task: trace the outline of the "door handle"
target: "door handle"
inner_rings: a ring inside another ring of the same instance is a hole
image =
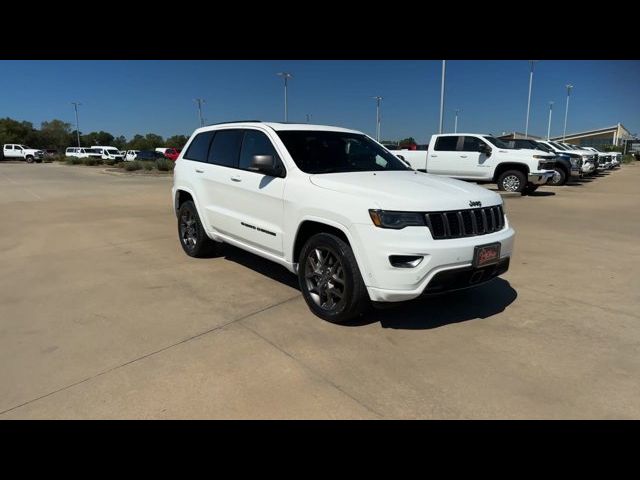
[[[204,170],[196,169],[195,168],[195,172],[198,173],[204,173]]]
[[[437,157],[437,155],[433,154],[432,153],[431,157]]]
[[[235,182],[240,182],[243,180],[240,177],[236,176],[232,177],[231,176],[231,180]]]
[[[461,158],[467,158],[467,155],[460,155]]]

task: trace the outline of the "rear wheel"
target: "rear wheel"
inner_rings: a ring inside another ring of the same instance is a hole
[[[210,239],[206,233],[200,221],[194,202],[189,200],[181,204],[178,211],[178,227],[179,239],[182,247],[187,255],[198,258],[210,256],[216,254],[218,249],[218,243]]]
[[[497,183],[499,190],[510,192],[523,192],[526,186],[527,182],[525,174],[521,171],[517,170],[508,170],[501,174],[499,178]]]
[[[345,323],[364,313],[370,304],[368,294],[351,247],[337,236],[326,233],[320,233],[311,237],[303,247],[299,258],[298,273],[300,289],[308,306],[313,313],[324,320],[334,323]]]

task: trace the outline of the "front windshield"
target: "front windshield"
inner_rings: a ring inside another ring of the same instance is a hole
[[[552,152],[552,149],[547,145],[543,143],[536,143],[536,148],[544,151],[549,153]]]
[[[342,172],[411,170],[408,166],[399,159],[363,134],[345,132],[300,130],[302,131],[277,131],[277,133],[296,164],[304,172],[310,174],[316,174]]]
[[[568,149],[564,147],[558,143],[554,142],[548,142],[550,143],[555,147],[561,150],[566,150]]]
[[[495,146],[499,148],[509,149],[510,148],[507,144],[495,137],[489,136],[485,136],[483,137]]]

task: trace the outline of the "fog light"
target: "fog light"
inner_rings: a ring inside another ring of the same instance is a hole
[[[392,266],[398,268],[413,268],[419,265],[423,259],[423,256],[414,256],[396,255],[392,255],[388,258]]]

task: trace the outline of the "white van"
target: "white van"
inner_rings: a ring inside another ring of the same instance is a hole
[[[102,158],[102,153],[99,151],[92,148],[78,147],[67,147],[64,155],[68,157],[87,158],[91,157],[96,158]]]
[[[117,148],[110,146],[92,146],[91,148],[100,152],[103,160],[108,160],[123,161],[124,157]]]

